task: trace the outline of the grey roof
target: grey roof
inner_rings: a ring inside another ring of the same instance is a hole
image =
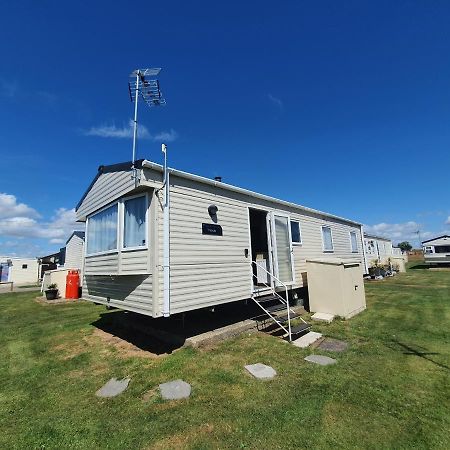
[[[383,240],[388,241],[393,241],[390,238],[376,235],[371,234],[367,233],[364,233],[364,237],[367,238],[371,238]]]
[[[361,226],[361,223],[332,214],[321,211],[290,202],[282,200],[239,187],[214,180],[201,176],[196,175],[171,168],[167,170],[172,174],[180,177],[193,179],[201,183],[212,184],[226,190],[236,191],[248,195],[284,205],[285,206],[296,208],[312,213],[321,215],[356,225]],[[99,166],[97,174],[81,198],[75,209],[77,211],[97,180],[102,174],[126,170],[131,170],[132,166],[132,161],[105,166]],[[144,159],[141,159],[134,162],[134,167],[138,169],[147,168],[151,168],[160,172],[164,171],[162,166]]]
[[[80,237],[84,242],[85,238],[85,231],[73,231],[73,232],[69,238],[67,239],[66,244],[67,245],[70,240],[71,240],[73,236],[76,236]]]
[[[425,241],[422,241],[422,244],[434,241],[439,239],[446,238],[450,238],[450,236],[448,235],[441,235],[443,236],[439,236]]]

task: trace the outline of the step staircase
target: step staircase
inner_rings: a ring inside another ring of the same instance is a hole
[[[286,285],[276,278],[273,274],[269,272],[255,261],[251,263],[260,269],[267,272],[270,278],[275,280],[279,286],[284,287],[284,297],[271,285],[264,283],[264,290],[270,289],[270,293],[265,295],[261,295],[261,291],[257,290],[252,294],[252,299],[261,309],[263,313],[253,318],[258,322],[266,323],[268,321],[277,326],[283,333],[283,337],[288,339],[290,343],[297,337],[309,331],[311,327],[298,313],[293,310],[289,304],[288,290]],[[291,321],[295,319],[300,321],[299,325],[291,326]]]

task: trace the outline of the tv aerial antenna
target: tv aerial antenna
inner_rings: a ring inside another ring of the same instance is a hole
[[[138,116],[138,101],[140,97],[150,108],[166,105],[166,102],[162,95],[158,78],[161,68],[148,68],[146,69],[135,69],[130,75],[131,81],[128,82],[129,93],[131,102],[134,102],[134,113],[133,136],[132,161],[132,169],[135,170],[136,150],[137,146]]]

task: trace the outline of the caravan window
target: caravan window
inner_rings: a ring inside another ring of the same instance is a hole
[[[322,230],[323,250],[325,252],[333,252],[334,250],[333,244],[332,231],[330,227],[328,226],[322,226]]]
[[[114,205],[102,210],[88,218],[87,235],[87,254],[92,254],[115,250],[117,249],[118,208],[118,204],[114,204]]]
[[[351,251],[354,253],[356,253],[358,252],[357,235],[355,231],[351,231],[350,234],[351,247]]]
[[[291,231],[292,244],[293,243],[301,244],[302,242],[300,224],[298,221],[292,221],[291,219],[290,223]]]
[[[124,200],[124,233],[123,248],[132,248],[146,246],[146,227],[147,205],[147,200],[146,195]]]

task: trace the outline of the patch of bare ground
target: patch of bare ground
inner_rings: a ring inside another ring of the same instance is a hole
[[[148,350],[141,349],[132,343],[125,340],[119,337],[99,329],[94,329],[93,333],[83,337],[79,340],[74,340],[60,344],[52,348],[52,351],[60,354],[61,359],[68,360],[78,356],[85,352],[100,344],[104,348],[99,349],[100,353],[106,356],[112,352],[119,357],[124,358],[130,358],[135,357],[152,359],[167,355],[164,353],[154,353]]]
[[[104,331],[100,329],[95,329],[93,333],[89,336],[83,339],[89,344],[89,341],[93,339],[101,340],[104,343],[112,347],[117,351],[117,356],[127,358],[133,357],[150,358],[157,358],[166,355],[162,354],[153,353],[148,350],[144,350],[129,342],[117,336]]]
[[[63,355],[60,359],[68,360],[78,356],[87,351],[86,346],[80,341],[73,341],[69,342],[66,342],[53,347],[52,351],[59,353]]]

